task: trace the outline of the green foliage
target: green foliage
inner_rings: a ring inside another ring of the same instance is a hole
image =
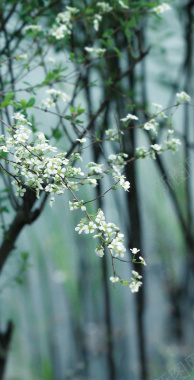
[[[4,100],[1,104],[0,107],[3,108],[9,106],[11,104],[11,100],[12,100],[15,94],[13,93],[15,92],[10,92],[12,93],[8,93],[5,97]]]
[[[57,127],[57,129],[55,128],[51,128],[53,137],[58,141],[62,138],[63,134]]]

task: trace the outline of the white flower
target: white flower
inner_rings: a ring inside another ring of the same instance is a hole
[[[160,145],[156,144],[152,145],[151,144],[151,148],[158,153],[161,153],[162,147]]]
[[[147,153],[147,149],[146,151],[145,147],[139,147],[137,148],[136,149],[136,155],[139,157],[145,158]]]
[[[110,279],[111,282],[114,283],[118,282],[119,281],[119,277],[115,277],[111,276]]]
[[[104,220],[105,222],[105,217],[103,211],[100,209],[99,208],[97,215],[95,219],[95,222],[99,224],[103,222]]]
[[[126,164],[125,160],[123,159],[128,157],[128,155],[124,153],[120,153],[117,155],[112,154],[108,156],[108,158],[111,163],[111,164],[115,164],[113,165],[114,171],[116,167],[119,168],[124,168],[124,167]]]
[[[115,161],[117,157],[117,155],[113,154],[112,154],[108,156],[108,159],[112,161]]]
[[[176,151],[178,149],[178,145],[181,145],[181,143],[179,139],[173,138],[170,140],[166,140],[165,142],[168,148],[172,150],[172,151]]]
[[[41,30],[41,26],[37,25],[29,25],[25,27],[24,26],[24,30],[25,32],[32,31],[36,31],[37,32]]]
[[[52,208],[54,201],[55,203],[55,198],[53,197],[51,197],[49,204]]]
[[[102,236],[102,234],[100,233],[93,236],[94,240],[96,238],[101,238]]]
[[[152,103],[153,106],[157,108],[162,108],[162,105],[154,103]]]
[[[64,11],[66,12],[62,12],[58,13],[58,14],[56,18],[56,22],[59,24],[64,24],[62,23],[67,24],[65,25],[69,27],[70,23],[69,25],[71,18],[71,12],[69,11]]]
[[[49,89],[45,91],[47,92],[45,93],[48,93],[50,95],[56,95],[54,96],[60,95],[60,91],[59,91],[55,89]]]
[[[102,16],[100,15],[95,15],[95,17],[93,21],[94,28],[97,32],[99,29],[99,23],[102,19]]]
[[[136,279],[140,279],[143,277],[140,275],[139,274],[137,271],[133,270],[132,269],[132,273],[135,279],[138,278]]]
[[[85,226],[84,222],[81,221],[77,226],[75,229],[76,232],[77,230],[80,235],[83,231]]]
[[[106,51],[106,49],[102,48],[95,48],[89,47],[85,47],[84,50],[85,50],[89,53],[93,53],[99,55],[99,56],[103,56]]]
[[[109,136],[112,136],[116,134],[116,130],[110,129],[106,130],[105,129],[105,134]]]
[[[74,201],[74,202],[69,201],[69,206],[71,211],[77,209],[78,209],[78,202]]]
[[[91,162],[87,165],[90,169],[90,172],[88,173],[94,174],[98,174],[102,173],[102,167],[101,169],[102,164],[97,164],[93,162]]]
[[[31,133],[32,133],[26,126],[21,125],[17,126],[17,128],[16,133],[12,136],[18,141],[16,142],[21,142],[25,143],[28,139]]]
[[[70,98],[67,94],[61,91],[60,90],[60,95],[61,99],[65,102],[70,102],[71,99]]]
[[[161,112],[159,116],[162,118],[168,118],[168,116],[163,112]]]
[[[139,250],[136,248],[134,248],[129,250],[133,251],[132,252],[132,254],[137,254],[140,250],[139,248]]]
[[[93,233],[96,228],[97,228],[96,224],[94,224],[91,220],[88,225],[86,225],[83,227],[83,231],[86,233],[84,234]]]
[[[35,135],[37,135],[38,139],[42,142],[40,143],[44,143],[49,140],[46,140],[44,133],[40,132],[36,132]]]
[[[142,264],[146,266],[147,265],[144,259],[142,258],[144,257],[139,256],[139,260],[140,259]]]
[[[102,257],[104,256],[104,250],[103,246],[98,246],[97,248],[96,246],[95,252],[97,256]]]
[[[75,199],[73,202],[69,201],[69,204],[70,210],[75,210],[79,208],[81,208],[82,211],[86,211],[86,208],[83,204],[84,201],[83,200],[79,201],[75,201]]]
[[[170,129],[169,128],[167,132],[169,134],[167,135],[171,135],[174,134],[174,130]]]
[[[157,133],[156,127],[158,126],[158,124],[155,120],[151,120],[150,122],[145,123],[143,127],[142,128],[142,129],[147,130],[152,130],[156,135]]]
[[[63,24],[59,26],[55,25],[53,27],[50,31],[50,34],[53,36],[58,40],[63,38],[70,34],[71,34],[70,26],[68,25],[63,25]]]
[[[54,103],[53,99],[49,98],[45,99],[47,100],[42,100],[40,104],[40,108],[46,107],[44,108],[49,108],[54,105]]]
[[[96,187],[97,185],[97,180],[95,179],[89,179],[89,182],[88,182],[92,187]]]
[[[69,12],[73,14],[77,14],[79,11],[79,9],[78,8],[66,6],[66,8]]]
[[[84,138],[80,139],[76,139],[77,142],[78,140],[81,144],[87,141],[86,140],[85,138]]]
[[[0,150],[1,150],[6,153],[10,152],[9,151],[8,148],[4,145],[2,146],[0,146]]]
[[[192,99],[191,98],[186,92],[182,91],[181,93],[177,93],[176,95],[178,99],[184,102],[188,102]]]
[[[104,2],[99,2],[96,4],[99,8],[100,6],[102,10],[102,12],[108,12],[112,11],[113,8],[111,7],[110,6],[108,3]]]
[[[50,89],[45,92],[47,93],[52,96],[53,96],[53,97],[55,100],[55,102],[57,98],[58,100],[59,96],[63,101],[68,102],[70,101],[70,97],[65,93],[61,91],[54,89]],[[51,106],[53,104],[52,102]],[[53,100],[52,101],[53,103]]]
[[[11,117],[14,118],[18,121],[26,123],[26,119],[25,119],[24,115],[19,112],[15,113],[13,113],[15,114]]]
[[[122,242],[122,238],[121,237],[117,237],[112,240],[111,244],[108,245],[108,248],[114,251],[114,256],[117,257],[117,256],[124,257],[124,252],[126,252],[126,248],[124,246]]]
[[[56,62],[55,58],[51,57],[48,58],[48,62],[49,62],[53,64],[57,63]]]
[[[26,53],[22,54],[21,54],[17,56],[19,60],[20,59],[27,59],[28,58],[28,54]]]
[[[127,181],[123,181],[125,180],[122,178],[121,178],[120,182],[119,182],[121,186],[125,191],[129,191],[130,185],[131,184]]]
[[[129,7],[128,6],[124,4],[122,0],[119,0],[118,2],[121,6],[121,7],[125,9],[129,9]]]
[[[158,14],[160,14],[171,9],[171,8],[168,4],[164,3],[162,3],[162,4],[154,8],[153,7],[153,11],[157,13]]]
[[[138,292],[140,287],[142,284],[142,282],[138,281],[132,281],[130,285],[129,286],[131,290],[132,293],[137,292]]]
[[[25,192],[26,192],[26,189],[19,186],[18,187],[16,192],[16,196],[18,196],[23,197]]]
[[[124,118],[120,119],[120,121],[127,122],[125,121],[132,120],[138,120],[138,117],[134,116],[136,115],[129,114]]]

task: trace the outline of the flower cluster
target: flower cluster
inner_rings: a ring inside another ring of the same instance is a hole
[[[111,7],[110,6],[108,3],[104,2],[99,2],[96,4],[100,9],[101,11],[105,13],[108,12],[112,11],[113,8]]]
[[[97,54],[99,56],[103,56],[106,51],[106,49],[104,48],[98,48],[90,47],[86,47],[84,48],[86,52],[91,53]]]
[[[83,200],[79,201],[74,200],[71,202],[69,201],[70,210],[75,210],[79,208],[83,211],[86,211],[86,207],[83,205],[84,201]]]
[[[107,223],[103,212],[100,208],[97,214],[91,218],[88,222],[86,218],[82,218],[80,222],[75,229],[79,234],[83,233],[87,234],[91,233],[96,235],[92,236],[101,240],[101,245],[98,245],[95,250],[96,255],[102,258],[105,253],[104,247],[106,246],[108,251],[112,258],[112,259],[117,258],[123,258],[125,254],[126,250],[124,243],[124,235],[120,233],[119,228],[113,223]],[[138,282],[135,276],[129,284],[127,281],[120,280],[119,277],[112,277],[109,279],[113,282],[119,281],[125,285],[129,285],[132,292],[134,288],[132,285],[135,281],[136,285]],[[133,258],[133,262],[136,262],[135,255],[139,250],[135,249],[132,249]],[[77,209],[77,207],[83,207],[75,201],[73,206],[70,202],[70,207],[74,209],[74,205]],[[137,290],[137,284],[136,286],[136,292]],[[138,262],[143,263],[144,262]]]
[[[178,147],[178,145],[181,145],[181,143],[179,139],[175,138],[172,138],[165,141],[167,147],[173,151],[177,151]]]
[[[131,279],[131,282],[129,286],[131,290],[132,293],[137,292],[138,292],[140,287],[142,284],[143,283],[139,280],[143,278],[142,277],[141,274],[140,276],[138,272],[133,270],[132,272],[133,276]]]
[[[99,209],[96,216],[92,217],[88,214],[86,206],[84,201],[78,199],[73,192],[79,190],[79,184],[90,184],[92,187],[97,186],[97,179],[91,176],[100,176],[104,175],[102,164],[91,162],[87,163],[88,173],[84,174],[81,168],[74,166],[75,162],[81,158],[80,154],[77,152],[71,154],[70,158],[66,158],[67,153],[57,153],[57,148],[50,145],[44,134],[40,132],[33,133],[31,129],[31,125],[22,113],[18,112],[14,114],[15,123],[7,132],[11,135],[6,140],[4,134],[0,138],[0,151],[12,154],[12,159],[8,161],[14,170],[14,174],[9,173],[14,178],[13,183],[16,187],[16,194],[21,197],[25,196],[26,189],[31,188],[36,194],[38,199],[40,192],[45,192],[51,195],[50,202],[51,207],[55,201],[55,195],[61,195],[68,189],[73,196],[73,200],[68,202],[71,211],[80,209],[81,211],[86,213],[86,217],[81,219],[75,230],[79,233],[92,234],[96,233],[93,237],[101,239],[101,244],[96,247],[95,252],[97,256],[104,257],[104,246],[106,246],[112,258],[123,258],[126,251],[124,244],[124,236],[113,222],[106,223],[103,211]],[[116,155],[109,155],[109,160],[114,180],[127,192],[130,186],[129,181],[125,181],[125,176],[121,174],[120,169],[124,168],[128,154],[120,153]],[[64,94],[52,89],[48,91],[49,95],[58,97]],[[84,179],[80,178],[84,176]]]
[[[137,147],[136,150],[136,157],[141,158],[142,158],[142,159],[147,157],[148,153],[145,147]]]
[[[126,164],[126,161],[123,159],[128,158],[128,155],[125,153],[120,153],[116,155],[114,154],[112,154],[108,156],[109,162],[112,164],[110,165],[114,164],[114,166],[121,169],[122,167],[123,169]]]
[[[78,186],[81,178],[84,174],[80,167],[71,166],[78,160],[82,158],[79,153],[72,153],[71,157],[67,160],[66,153],[57,153],[57,148],[50,145],[41,131],[33,134],[30,128],[31,123],[27,121],[23,114],[18,112],[13,115],[16,122],[9,131],[10,136],[6,140],[3,134],[0,140],[2,144],[0,147],[0,151],[6,152],[10,152],[13,158],[10,163],[14,170],[14,180],[13,182],[16,187],[17,195],[23,196],[26,190],[26,187],[29,187],[35,191],[38,197],[41,190],[52,195],[59,194],[63,194],[65,190],[70,189],[74,191],[78,190]],[[82,181],[92,186],[96,186],[98,180],[91,178],[91,174]],[[99,172],[98,165],[96,168],[94,163],[89,164],[95,166],[93,172]],[[85,209],[82,203],[78,203],[77,208]],[[52,197],[51,206],[55,200]],[[76,202],[73,207],[76,208]]]
[[[138,116],[137,118],[136,116],[131,114],[127,114],[127,116],[125,118],[119,119],[124,122],[124,123],[129,122],[132,120],[138,120]]]
[[[153,9],[154,12],[158,14],[160,14],[171,9],[171,8],[168,4],[164,3],[162,3],[162,4],[154,8]]]
[[[108,142],[109,141],[112,141],[119,142],[119,138],[118,131],[117,131],[114,129],[108,129],[104,131],[106,132],[105,133],[107,137]],[[123,133],[124,132],[120,130],[119,133],[120,134],[122,135]]]
[[[112,175],[112,176],[116,182],[117,183],[121,186],[120,187],[126,191],[129,191],[130,185],[131,184],[127,181],[125,181],[126,176],[122,175],[118,167],[114,164],[113,166],[112,164],[112,170],[113,168]],[[116,184],[115,186],[115,190],[117,188]]]
[[[111,255],[111,256],[123,258],[126,250],[123,243],[124,235],[120,233],[119,228],[113,223],[106,223],[105,218],[103,211],[99,208],[97,215],[92,219],[91,216],[89,221],[85,218],[82,219],[75,229],[80,234],[83,232],[87,234],[96,232],[93,238],[99,238],[102,242],[108,249]],[[103,257],[104,248],[102,244],[96,248],[95,252],[98,256]]]
[[[129,7],[125,4],[124,4],[122,0],[119,0],[118,2],[123,9],[129,9]]]
[[[93,23],[95,31],[98,31],[99,29],[99,24],[102,20],[102,16],[97,14],[96,14],[94,18]]]
[[[58,14],[57,18],[56,19],[56,25],[55,23],[50,31],[50,35],[54,37],[58,40],[62,39],[71,34],[72,30],[72,26],[71,22],[72,18],[80,11],[76,8],[66,6],[66,11]]]
[[[91,218],[88,222],[86,218],[82,218],[80,222],[75,229],[79,234],[83,233],[87,234],[91,233],[92,234],[96,233],[93,237],[101,240],[101,245],[98,245],[95,250],[96,255],[102,258],[105,253],[104,247],[106,247],[110,254],[112,259],[117,258],[122,259],[125,255],[126,249],[124,245],[124,235],[120,231],[118,227],[113,223],[107,223],[103,212],[100,208],[97,214]],[[110,281],[114,283],[119,282],[125,285],[129,286],[132,292],[137,292],[142,283],[138,280],[142,277],[136,272],[132,270],[133,277],[130,282],[123,280],[116,276],[110,277]],[[137,259],[135,257],[140,250],[134,248],[131,249],[132,257],[132,262],[146,265],[145,261],[140,255]],[[81,203],[79,206],[75,201],[76,207],[81,207]],[[72,208],[72,202],[71,205]]]
[[[104,122],[99,131],[95,129],[96,135],[92,135],[91,128],[84,129],[78,116],[84,112],[80,107],[74,108],[78,94],[77,90],[83,84],[77,84],[76,91],[72,91],[72,98],[64,92],[54,88],[48,88],[45,98],[40,102],[40,108],[50,108],[60,101],[71,104],[69,108],[71,114],[66,116],[66,111],[56,114],[62,119],[69,120],[73,127],[73,134],[66,132],[69,139],[72,143],[72,149],[79,149],[73,153],[59,152],[57,147],[51,145],[44,133],[35,129],[25,116],[28,109],[35,99],[15,101],[14,92],[6,95],[2,107],[4,108],[6,103],[24,110],[24,114],[18,112],[14,114],[15,123],[8,128],[9,137],[0,136],[0,152],[6,163],[6,167],[1,166],[12,177],[17,196],[27,198],[27,188],[31,189],[39,199],[41,193],[46,193],[50,200],[50,207],[54,204],[56,195],[61,195],[68,191],[73,198],[69,202],[70,211],[78,210],[83,217],[75,229],[80,234],[93,235],[93,239],[98,239],[98,244],[95,249],[95,254],[102,259],[106,251],[110,254],[113,268],[113,276],[109,277],[112,283],[119,283],[129,286],[132,293],[137,292],[142,284],[142,277],[137,271],[133,270],[131,280],[126,282],[115,272],[114,265],[115,260],[123,261],[127,254],[123,235],[114,223],[106,221],[104,213],[100,208],[94,216],[89,214],[87,204],[98,198],[88,200],[78,199],[77,193],[83,185],[94,187],[98,186],[98,181],[109,174],[113,185],[100,196],[104,196],[109,190],[121,189],[128,192],[131,187],[124,174],[124,169],[129,162],[141,158],[149,157],[153,159],[166,150],[176,151],[181,141],[173,136],[174,131],[168,128],[166,141],[161,146],[152,134],[157,135],[160,121],[158,117],[165,119],[169,117],[162,110],[162,105],[153,102],[154,112],[148,121],[138,126],[139,118],[131,113],[120,119],[120,124],[116,128],[104,130]],[[34,93],[44,85],[53,86],[62,81],[64,68],[51,57],[47,58],[46,49],[40,49],[38,37],[43,38],[52,48],[54,40],[70,39],[74,25],[77,21],[80,26],[80,44],[76,49],[68,48],[69,56],[66,60],[76,64],[76,69],[70,77],[73,78],[84,71],[93,61],[97,61],[106,54],[106,58],[111,59],[113,50],[120,57],[121,53],[115,44],[114,34],[117,30],[117,24],[115,29],[110,26],[100,35],[103,17],[110,18],[110,13],[115,11],[114,18],[117,22],[119,13],[124,16],[130,13],[127,17],[121,18],[121,22],[118,26],[118,30],[123,27],[129,29],[128,20],[133,25],[136,20],[134,13],[134,4],[130,9],[126,0],[119,0],[111,2],[101,1],[94,3],[91,9],[78,8],[66,6],[64,11],[58,14],[51,29],[44,32],[39,25],[29,25],[23,28],[25,35],[33,37],[33,45],[38,46],[38,50],[30,56],[30,48],[27,53],[23,50],[18,49],[19,54],[13,57],[17,60],[29,60],[20,63],[29,71],[33,68],[30,64],[42,51],[40,66],[45,67],[46,81],[23,90]],[[91,141],[90,145],[102,142],[107,145],[109,141],[119,142],[119,150],[113,145],[103,163],[88,162],[85,168],[77,163],[81,159],[81,152],[87,139]],[[150,132],[150,136],[153,142],[147,149],[143,146],[137,147],[134,157],[128,157],[127,153],[122,153],[122,141],[129,128],[138,128]],[[87,32],[93,35],[99,34],[99,38],[93,46],[82,46],[83,38],[83,25]],[[140,250],[136,248],[130,248],[131,262],[146,265],[144,258],[139,255]],[[183,91],[177,94],[177,103],[172,107],[177,107],[180,103],[189,102],[192,98]],[[170,9],[168,4],[164,3],[153,8],[151,12],[159,14]],[[145,14],[143,1],[142,9],[138,4],[138,12],[141,16]],[[114,78],[104,77],[108,86],[113,82]],[[53,70],[47,71],[46,62],[55,66]],[[134,104],[126,107],[133,112]],[[69,81],[69,71],[67,76],[70,86],[76,82]],[[7,100],[11,94],[10,100],[14,99],[12,104]],[[16,82],[21,82],[20,74]],[[142,113],[137,111],[140,118]],[[81,70],[77,69],[81,63]],[[92,25],[92,31],[88,26]],[[105,168],[105,160],[108,167]],[[7,167],[12,169],[8,172]],[[171,128],[170,120],[168,124]],[[28,82],[24,82],[29,86]]]
[[[40,106],[42,108],[49,108],[55,105],[56,102],[61,99],[62,101],[66,102],[70,102],[70,97],[64,92],[54,89],[50,89],[46,91],[47,94],[51,96],[51,97],[41,101]]]
[[[142,129],[149,131],[151,131],[155,134],[157,135],[157,128],[159,124],[153,119],[143,125]]]
[[[41,26],[37,25],[29,25],[25,27],[24,28],[24,32],[28,33],[29,32],[39,32],[41,30]]]
[[[182,91],[181,93],[177,93],[176,95],[179,101],[185,102],[189,102],[191,99],[191,98],[186,92]]]
[[[139,281],[143,278],[142,277],[137,271],[133,270],[132,269],[132,274],[131,281],[127,281],[120,279],[121,278],[115,275],[110,277],[110,281],[114,284],[118,282],[119,282],[129,287],[132,293],[135,293],[139,291],[139,289],[142,285],[143,284],[142,281]],[[141,251],[136,248],[131,248],[133,249],[130,249],[133,255],[133,262],[139,262],[141,264],[146,265],[145,260],[140,256],[139,255],[138,261],[135,259],[135,256],[139,251]]]

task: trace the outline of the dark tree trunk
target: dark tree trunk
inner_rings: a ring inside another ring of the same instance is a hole
[[[108,266],[107,257],[105,254],[101,262],[102,271],[103,291],[105,314],[105,319],[107,338],[107,354],[108,372],[109,380],[115,380],[116,378],[116,372],[114,356],[114,338],[112,322],[111,313],[111,303],[109,287],[109,281]],[[94,145],[94,150],[95,162],[98,162],[101,152],[98,147],[99,146]],[[102,194],[102,190],[100,180],[99,182],[96,191],[98,197]],[[102,198],[98,198],[98,208],[103,208],[102,205]]]
[[[3,380],[6,367],[7,357],[9,349],[11,339],[12,335],[13,326],[11,322],[9,322],[5,331],[0,333],[0,380]]]
[[[46,196],[43,198],[42,205],[38,208],[33,211],[33,207],[36,201],[36,197],[35,193],[30,190],[27,190],[22,202],[22,204],[18,210],[10,226],[6,232],[5,232],[3,241],[0,247],[0,272],[1,272],[6,261],[8,257],[12,251],[15,247],[16,241],[25,225],[33,223],[37,219],[41,212],[44,206],[47,197]],[[0,332],[0,380],[4,379],[3,378],[9,349],[13,328],[12,322],[8,322],[7,328],[5,332]]]

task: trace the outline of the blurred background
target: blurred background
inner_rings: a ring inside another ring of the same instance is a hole
[[[89,204],[91,213],[95,213],[98,207],[103,207],[107,220],[119,226],[126,237],[126,246],[139,248],[147,263],[143,273],[143,290],[137,294],[131,294],[128,288],[112,285],[108,280],[112,273],[110,260],[100,260],[94,253],[95,243],[91,237],[76,234],[74,230],[81,217],[80,213],[69,212],[68,197],[59,197],[52,209],[47,204],[44,212],[34,224],[26,227],[20,235],[16,247],[5,266],[0,280],[1,328],[11,319],[15,325],[4,380],[84,380],[119,380],[194,379],[194,271],[193,206],[194,183],[193,179],[194,137],[193,128],[194,114],[192,106],[184,105],[173,113],[172,122],[177,136],[183,142],[176,154],[168,152],[154,160],[139,160],[127,169],[127,179],[132,183],[129,195],[121,191],[109,193],[98,202]],[[193,5],[191,1],[177,0],[172,3],[172,10],[160,19],[149,19],[144,26],[144,44],[151,47],[148,56],[136,66],[129,91],[136,103],[142,106],[155,102],[167,107],[175,103],[175,93],[184,90],[193,98],[193,81],[192,73],[193,57],[193,37],[192,33]],[[148,146],[148,139],[140,129],[131,138],[136,146]],[[131,264],[116,263],[118,270],[127,279],[132,268]],[[114,103],[113,109],[118,119],[126,114],[123,105]],[[36,118],[41,117],[43,132],[51,118],[37,110]],[[92,149],[85,152],[86,158],[98,159],[98,152]],[[92,89],[91,102],[100,100],[100,92]],[[91,199],[91,194],[84,188],[81,199]],[[113,116],[107,122],[107,128],[111,128],[115,121]],[[110,184],[105,181],[99,191],[107,188]],[[132,148],[126,144],[125,149],[130,154]],[[139,116],[144,117],[140,107]],[[87,98],[80,100],[87,104]]]

